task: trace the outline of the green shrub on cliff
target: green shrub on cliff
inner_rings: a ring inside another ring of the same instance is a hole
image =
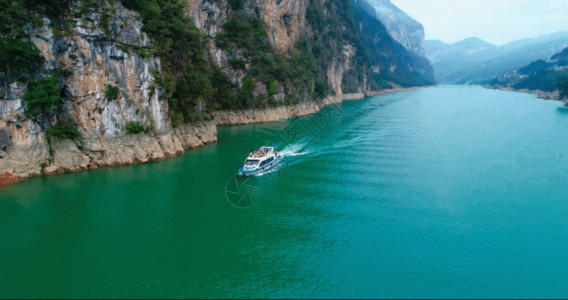
[[[275,95],[273,94],[277,93],[277,92],[281,85],[279,81],[275,80],[271,80],[273,81],[270,81],[267,88],[270,95]]]
[[[105,98],[110,101],[115,100],[118,96],[120,91],[118,87],[108,84],[105,91]]]
[[[125,127],[126,133],[130,135],[131,134],[136,134],[149,131],[140,123],[135,121],[131,122],[128,122]]]
[[[0,0],[0,34],[6,34],[16,38],[20,38],[29,36],[29,28],[38,27],[43,25],[42,17],[47,17],[54,21],[62,17],[69,9],[71,0]],[[56,23],[62,23],[61,20],[57,20]]]
[[[289,54],[282,55],[276,52],[270,44],[261,19],[258,15],[247,15],[242,12],[236,12],[232,18],[223,25],[223,31],[216,39],[216,45],[230,53],[234,47],[241,49],[244,59],[252,64],[249,68],[245,68],[245,61],[234,57],[229,59],[232,68],[245,71],[246,75],[242,86],[238,91],[238,104],[248,107],[262,105],[278,105],[273,101],[253,101],[252,92],[254,88],[254,81],[260,81],[266,84],[270,95],[275,94],[281,86],[285,87],[286,92],[290,93],[292,87],[299,94],[306,90],[310,91],[314,83],[321,77],[320,81],[325,80],[325,73],[319,70],[308,39],[299,41]]]
[[[121,0],[127,8],[138,11],[142,16],[144,25],[143,30],[152,38],[154,45],[153,54],[161,57],[162,67],[161,73],[155,72],[156,82],[162,88],[169,100],[170,115],[177,124],[180,119],[188,123],[197,114],[194,110],[195,105],[200,101],[204,101],[208,109],[215,108],[216,97],[220,91],[211,85],[212,68],[205,55],[207,39],[185,14],[186,8],[185,2],[176,0]]]
[[[319,98],[322,98],[326,96],[327,92],[327,84],[319,81],[315,83],[315,86],[314,91]]]
[[[218,101],[221,108],[225,109],[238,108],[246,108],[246,101],[240,101],[244,98],[239,97],[235,86],[229,79],[225,74],[218,70],[215,70],[211,78],[211,84],[217,89],[216,96]]]
[[[29,117],[39,116],[45,114],[51,114],[60,112],[62,108],[62,104],[59,91],[57,86],[58,78],[54,76],[49,76],[28,84],[28,90],[23,97],[26,102],[26,116]]]
[[[25,80],[43,60],[39,50],[32,42],[16,39],[10,36],[0,36],[0,72],[4,73],[4,85],[8,84],[12,80]]]
[[[59,121],[56,125],[49,128],[46,135],[49,141],[52,137],[56,137],[62,139],[69,139],[74,140],[80,137],[80,133],[77,129],[77,125],[76,121],[71,118],[67,118]]]
[[[245,1],[246,0],[229,0],[229,2],[232,8],[237,10],[243,8]]]
[[[568,71],[563,71],[552,69],[541,70],[532,74],[525,79],[513,85],[513,88],[518,89],[540,90],[545,91],[551,91],[562,90],[562,80],[568,75]]]
[[[230,51],[232,43],[239,48],[247,49],[247,56],[255,56],[263,52],[270,51],[271,47],[267,40],[267,35],[264,29],[262,20],[257,16],[249,16],[239,12],[223,25],[223,32],[217,37],[216,41],[217,45],[223,49]]]

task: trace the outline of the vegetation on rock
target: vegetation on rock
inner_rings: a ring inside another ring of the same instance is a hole
[[[182,121],[188,122],[196,116],[193,107],[200,101],[210,104],[214,103],[223,92],[211,84],[213,72],[209,62],[205,56],[206,45],[207,39],[192,22],[190,18],[184,15],[185,9],[185,4],[176,0],[122,0],[123,4],[128,8],[138,11],[142,16],[144,24],[144,31],[148,33],[155,44],[154,54],[161,57],[162,69],[160,73],[156,72],[157,82],[163,89],[169,99],[170,115],[175,125]],[[216,105],[207,105],[208,108],[214,108]]]
[[[57,86],[58,78],[54,76],[49,76],[28,84],[28,89],[23,98],[26,100],[26,116],[29,117],[39,116],[53,114],[61,111],[62,107],[59,90]]]
[[[105,98],[110,101],[115,100],[118,96],[120,91],[119,88],[110,84],[108,84],[105,91]]]
[[[497,78],[491,82],[491,85],[497,87],[511,87],[518,90],[527,89],[527,90],[551,92],[560,91],[562,97],[568,97],[568,47],[561,52],[557,53],[546,60],[539,59],[524,67],[508,72],[502,74]]]
[[[49,141],[53,137],[61,139],[67,139],[74,140],[80,137],[80,133],[77,129],[77,125],[76,121],[71,118],[67,118],[59,121],[56,125],[49,128],[46,135]]]
[[[138,134],[144,132],[148,132],[147,128],[144,127],[140,122],[134,121],[132,122],[128,122],[125,127],[126,133],[130,135],[134,134]]]
[[[333,92],[329,85],[328,71],[332,63],[339,65],[348,51],[351,70],[341,70],[343,77],[342,88],[345,93],[387,86],[386,80],[402,78],[378,76],[370,71],[373,64],[390,62],[373,60],[368,42],[358,30],[357,3],[350,0],[324,1],[310,0],[307,12],[307,33],[286,53],[278,53],[271,45],[258,9],[253,12],[244,8],[245,0],[229,0],[229,18],[213,42],[228,54],[229,70],[221,70],[211,61],[206,52],[209,40],[194,24],[187,14],[187,2],[176,0],[119,0],[125,7],[140,13],[144,31],[151,39],[152,49],[137,48],[133,52],[145,58],[160,57],[161,69],[152,71],[156,86],[161,87],[160,99],[167,99],[169,116],[174,127],[182,123],[204,119],[208,113],[218,109],[233,109],[266,107],[324,98]],[[114,42],[115,35],[110,29],[116,6],[110,7],[109,2],[94,0],[73,1],[69,0],[0,0],[0,5],[6,8],[0,14],[0,67],[6,82],[12,78],[22,80],[25,74],[38,69],[37,65],[43,61],[39,51],[29,40],[31,29],[43,25],[43,18],[47,16],[56,38],[64,38],[73,33],[73,23],[68,19],[84,17],[87,13],[99,13],[98,25],[105,35],[101,38]],[[30,84],[24,97],[28,117],[60,112],[62,105],[57,85],[58,77],[49,76]],[[104,93],[107,100],[112,101],[120,95],[119,87],[108,84]],[[147,130],[138,122],[131,122],[126,125],[126,131],[131,134]],[[422,83],[410,77],[408,84]],[[397,56],[390,52],[385,56]]]
[[[0,36],[0,72],[2,72],[4,76],[4,84],[6,85],[13,80],[18,80],[22,81],[26,80],[31,76],[29,76],[43,59],[40,52],[34,44],[28,41],[17,39],[9,35]]]

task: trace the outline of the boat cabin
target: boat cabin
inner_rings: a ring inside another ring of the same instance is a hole
[[[240,169],[240,174],[243,175],[249,176],[257,174],[270,168],[277,164],[282,157],[280,156],[280,152],[273,147],[261,147],[258,149],[250,152],[248,157],[246,159],[244,165]]]
[[[275,147],[262,147],[258,149],[249,153],[249,158],[260,158],[264,157],[269,156],[275,153],[274,148]]]
[[[245,162],[245,166],[257,166],[261,167],[272,162],[275,158],[276,153],[273,147],[262,147],[254,151],[251,151],[248,157]]]

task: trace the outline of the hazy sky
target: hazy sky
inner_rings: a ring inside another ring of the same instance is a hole
[[[396,5],[425,26],[426,39],[438,39],[448,43],[455,42],[471,36],[475,36],[495,44],[500,45],[515,40],[568,29],[568,0],[390,0]]]

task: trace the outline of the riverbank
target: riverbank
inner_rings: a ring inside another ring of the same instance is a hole
[[[545,100],[553,100],[562,101],[565,105],[568,104],[568,99],[561,96],[561,92],[559,91],[552,91],[554,92],[538,90],[520,89],[515,89],[511,87],[502,87],[484,86],[485,88],[492,89],[496,89],[502,91],[508,91],[524,93],[532,94],[537,95],[537,98]]]
[[[219,126],[230,126],[279,121],[291,119],[297,117],[305,116],[316,113],[326,106],[340,103],[346,101],[360,100],[369,97],[398,92],[410,91],[432,87],[432,86],[426,87],[397,88],[363,93],[353,93],[329,96],[320,101],[296,104],[297,105],[284,106],[262,109],[233,110],[229,111],[216,111],[213,113],[215,124]]]
[[[145,134],[110,136],[102,136],[94,138],[85,138],[74,141],[54,139],[48,141],[44,133],[29,136],[23,127],[14,133],[11,137],[11,145],[0,149],[0,187],[31,177],[76,172],[108,166],[115,166],[139,164],[161,160],[183,154],[186,149],[197,148],[217,141],[217,132],[215,122],[209,121],[198,124],[183,124],[176,128],[153,134]]]
[[[141,164],[153,161],[157,161],[184,154],[186,150],[200,147],[217,141],[217,126],[227,126],[269,122],[285,120],[316,113],[326,106],[340,103],[344,101],[360,100],[371,96],[422,89],[428,87],[414,87],[410,88],[399,88],[363,93],[357,93],[329,96],[320,101],[271,108],[227,111],[213,111],[214,120],[197,124],[186,124],[159,133],[116,136],[104,136],[93,139],[81,139],[77,141],[65,140],[53,140],[49,142],[43,133],[36,136],[29,136],[23,128],[11,136],[12,144],[0,150],[0,187],[31,177],[76,172],[102,167]]]

